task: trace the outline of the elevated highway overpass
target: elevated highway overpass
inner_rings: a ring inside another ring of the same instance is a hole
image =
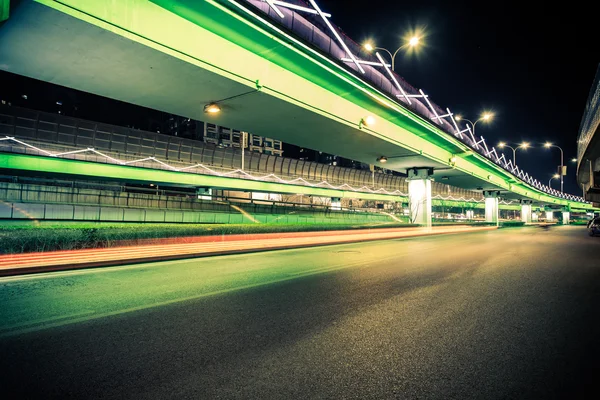
[[[592,84],[584,113],[581,123],[578,138],[577,179],[587,200],[593,202],[596,206],[600,206],[600,65],[599,65],[593,84]]]
[[[568,211],[572,208],[589,209],[593,206],[577,196],[563,194],[545,186],[502,157],[480,137],[475,137],[469,126],[459,127],[448,108],[444,110],[433,103],[424,92],[416,90],[390,71],[385,64],[359,54],[356,45],[341,35],[314,1],[293,7],[258,1],[211,0],[201,1],[132,0],[125,2],[70,0],[26,0],[12,3],[9,17],[0,27],[0,69],[151,108],[252,132],[309,148],[314,148],[371,164],[383,156],[389,159],[385,167],[406,173],[409,177],[408,198],[415,208],[416,219],[427,225],[431,212],[431,180],[449,179],[455,187],[486,193],[490,220],[497,219],[498,198],[530,204],[548,205]],[[43,169],[59,160],[25,160],[20,164]],[[217,114],[205,114],[204,106],[216,102],[222,110]],[[135,168],[121,165],[119,169]],[[365,124],[372,119],[376,124]]]

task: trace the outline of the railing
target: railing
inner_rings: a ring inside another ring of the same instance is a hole
[[[407,193],[397,189],[374,188],[366,185],[355,187],[345,183],[336,186],[326,181],[312,181],[301,177],[279,176],[275,174],[256,171],[252,174],[243,170],[200,164],[186,164],[178,161],[162,160],[154,156],[139,158],[126,154],[116,154],[108,152],[101,152],[92,148],[75,148],[71,146],[31,143],[9,136],[0,138],[0,151],[11,153],[31,154],[51,157],[138,167],[216,176],[259,181],[347,191],[365,193],[381,194],[406,197]],[[440,189],[448,188],[448,185],[438,184],[438,191],[431,197],[435,199],[470,202],[483,202],[482,198],[455,197],[446,193],[440,193]],[[511,201],[503,204],[511,204]]]
[[[600,64],[595,75],[594,83],[591,88],[580,126],[577,148],[578,162],[582,160],[583,156],[600,124]]]
[[[340,28],[329,22],[329,17],[322,12],[315,1],[292,0],[269,2],[262,0],[229,0],[230,3],[237,4],[245,3],[264,14],[272,21],[330,57],[337,63],[349,69],[361,78],[391,97],[400,105],[432,123],[444,132],[453,136],[476,152],[528,184],[543,192],[562,199],[586,203],[584,198],[561,192],[543,184],[522,170],[510,160],[506,160],[503,154],[499,156],[495,148],[488,146],[482,136],[475,137],[473,128],[467,124],[461,129],[449,108],[443,109],[431,101],[423,91],[415,89],[400,76],[389,69],[381,57],[366,54],[361,50],[360,46],[345,35]]]
[[[195,193],[160,189],[108,185],[104,187],[97,185],[92,189],[65,181],[61,184],[71,186],[55,186],[56,180],[52,181],[53,186],[49,186],[47,181],[36,178],[27,180],[35,183],[26,183],[0,182],[0,190],[2,201],[6,203],[10,202],[78,205],[85,206],[89,205],[134,208],[160,208],[176,210],[229,212],[231,203],[254,213],[284,214],[289,213],[310,213],[339,214],[350,212],[354,215],[379,213],[384,215],[388,215],[385,211],[372,207],[365,207],[363,202],[351,204],[342,207],[310,202],[299,203],[294,201],[257,199],[220,194],[212,194],[210,200],[199,199]],[[396,207],[393,212],[401,211],[403,207]]]

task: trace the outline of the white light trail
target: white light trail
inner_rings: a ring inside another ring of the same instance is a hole
[[[360,64],[375,66],[390,66],[390,64],[385,64],[383,61],[379,63],[377,62],[361,60],[355,60]],[[348,58],[342,58],[341,60],[345,62],[354,62],[352,59]]]
[[[314,0],[309,0],[314,9],[316,10],[335,37],[338,41],[341,46],[343,47],[347,54],[352,60],[356,65],[361,73],[365,74],[365,71],[359,63],[354,55],[349,49],[330,22],[325,16],[319,7]]]
[[[280,18],[284,18],[284,15],[279,8],[275,5],[273,0],[265,0],[273,10],[277,13]]]
[[[379,60],[384,67],[384,68],[388,75],[392,80],[396,87],[401,93],[403,97],[405,97],[406,101],[410,104],[412,104],[412,103],[406,93],[393,74],[393,72],[388,68],[379,52],[376,52],[376,55]]]
[[[312,14],[318,15],[318,12],[316,10],[305,7],[299,5],[293,4],[287,2],[276,0],[271,0],[271,1],[274,5],[305,12]],[[323,13],[324,17],[330,18],[331,14],[327,13]]]

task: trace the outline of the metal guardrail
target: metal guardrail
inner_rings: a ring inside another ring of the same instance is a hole
[[[329,204],[309,203],[300,203],[292,201],[257,199],[227,195],[213,194],[210,200],[199,199],[195,193],[172,190],[108,185],[104,187],[97,185],[92,189],[75,186],[71,187],[55,186],[50,186],[42,180],[41,182],[27,183],[0,182],[0,190],[2,201],[6,202],[57,204],[67,204],[81,206],[92,205],[96,206],[130,208],[158,208],[174,210],[229,212],[232,204],[256,213],[284,214],[289,213],[319,213],[332,214],[352,213],[352,215],[371,214],[381,214],[389,216],[386,211],[401,212],[403,207],[397,207],[392,210],[384,210],[373,207],[363,207],[354,205],[335,207]]]
[[[581,161],[592,139],[600,124],[600,65],[599,65],[592,85],[590,91],[583,116],[581,121],[578,138],[577,149],[578,163]]]
[[[130,155],[108,154],[98,151],[93,148],[76,149],[64,146],[32,144],[13,137],[0,138],[0,151],[12,153],[29,154],[51,157],[129,166],[199,174],[286,184],[334,189],[355,192],[381,194],[406,197],[407,193],[397,190],[388,190],[384,188],[375,189],[367,186],[357,187],[344,183],[337,186],[325,181],[320,182],[307,180],[301,177],[285,179],[272,173],[264,175],[254,175],[240,169],[233,169],[195,164],[191,165],[171,161],[167,162],[153,156],[139,159]],[[433,199],[473,202],[482,202],[482,198],[469,198],[463,197],[457,198],[452,195],[432,194]],[[511,204],[513,201],[505,202],[503,204]]]
[[[446,133],[451,135],[476,152],[528,184],[543,192],[562,199],[586,203],[585,198],[561,192],[543,184],[515,165],[503,155],[499,156],[495,148],[487,145],[483,137],[476,138],[471,127],[467,124],[464,130],[460,129],[449,108],[443,109],[434,103],[420,90],[415,89],[400,76],[387,68],[380,57],[364,54],[359,45],[347,37],[340,28],[329,22],[329,16],[325,15],[314,1],[291,0],[274,2],[261,0],[228,0],[233,4],[245,3],[297,37],[328,55],[337,63],[344,66],[376,88],[391,96],[398,104],[425,119]],[[377,68],[382,66],[387,75]]]

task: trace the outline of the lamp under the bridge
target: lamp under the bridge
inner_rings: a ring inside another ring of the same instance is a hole
[[[361,125],[367,126],[371,126],[375,125],[376,121],[375,117],[369,115],[367,116],[362,118],[360,122]]]
[[[216,103],[210,103],[204,106],[204,112],[207,113],[213,114],[218,113],[221,111],[221,107]]]

